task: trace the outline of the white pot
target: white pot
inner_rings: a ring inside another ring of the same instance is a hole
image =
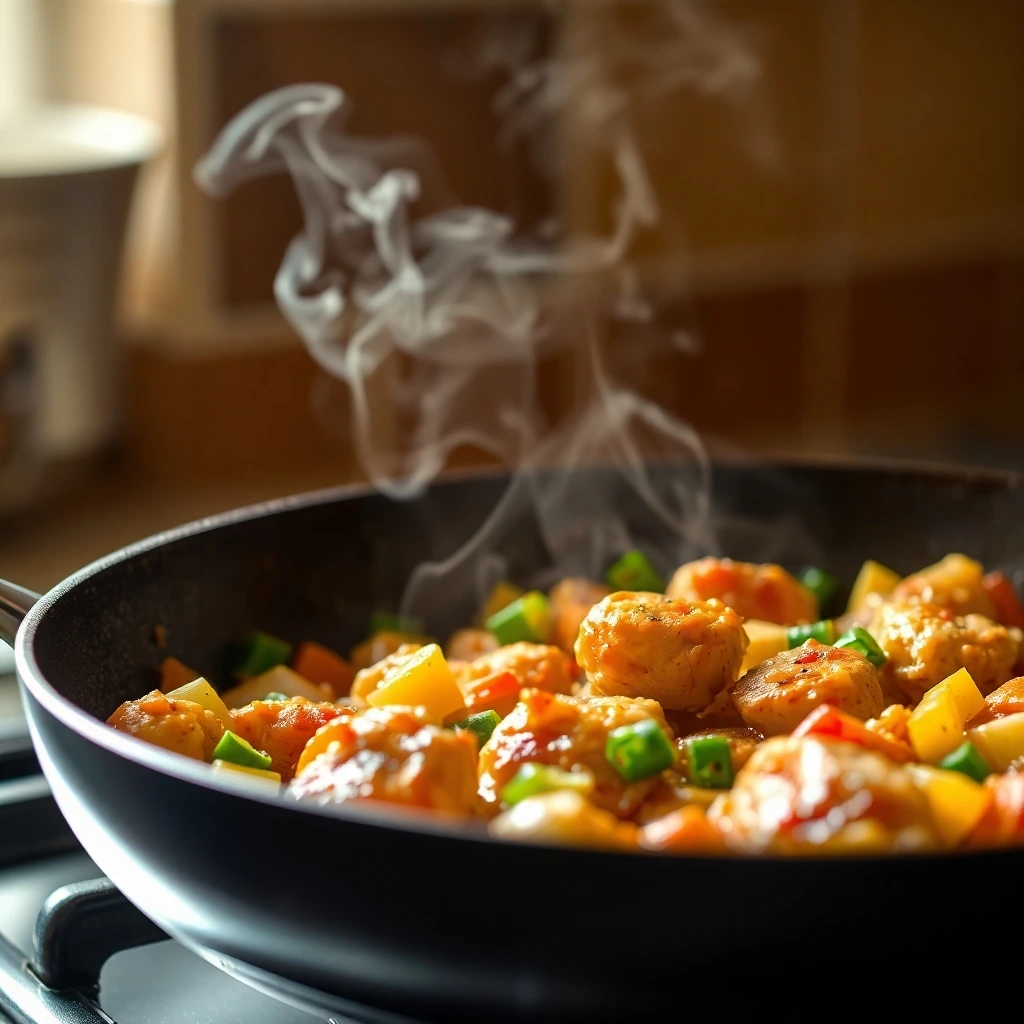
[[[159,129],[145,120],[113,111],[72,107],[34,107],[0,121],[0,512],[25,505],[37,492],[49,466],[77,463],[102,450],[116,437],[121,419],[120,359],[114,327],[120,263],[129,211],[139,168],[159,148]]]

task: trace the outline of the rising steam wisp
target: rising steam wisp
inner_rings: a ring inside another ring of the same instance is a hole
[[[615,30],[593,39],[605,16],[597,4],[585,30],[555,56],[538,57],[501,19],[463,71],[503,74],[504,84],[495,98],[505,144],[536,141],[570,104],[593,156],[610,160],[619,184],[612,229],[604,236],[566,238],[558,223],[528,234],[501,212],[463,205],[450,196],[429,147],[416,137],[363,138],[346,131],[351,101],[338,87],[315,84],[283,88],[262,98],[232,120],[196,169],[197,180],[211,193],[224,194],[250,178],[281,171],[291,174],[302,206],[306,226],[289,246],[275,280],[275,300],[321,367],[350,386],[356,451],[373,485],[399,500],[421,494],[460,446],[471,445],[518,469],[512,483],[486,524],[452,559],[420,567],[408,584],[404,609],[442,615],[446,593],[471,585],[483,592],[503,573],[500,536],[520,515],[535,514],[557,572],[599,576],[608,562],[636,542],[622,506],[640,504],[651,527],[646,538],[665,567],[716,545],[710,517],[710,468],[701,440],[689,426],[609,377],[597,339],[602,317],[626,318],[649,325],[653,315],[626,257],[636,234],[657,224],[660,209],[634,132],[632,105],[684,87],[722,93],[746,111],[755,92],[759,64],[740,36],[704,0],[678,0],[665,6],[655,35]],[[580,345],[591,386],[587,404],[554,430],[543,423],[534,391],[538,351],[555,333]],[[658,483],[647,469],[652,443],[669,457],[685,457],[694,470]],[[583,486],[549,467],[573,468],[599,462],[613,468]],[[562,302],[559,316],[539,296],[565,281],[576,282],[562,295],[586,295],[587,302]],[[760,159],[774,159],[771,132],[748,132]],[[396,415],[381,416],[380,404],[412,423],[402,438],[392,433]],[[533,147],[537,159],[557,174],[550,146]],[[429,194],[438,208],[422,213],[416,204]]]

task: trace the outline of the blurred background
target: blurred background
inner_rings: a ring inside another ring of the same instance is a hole
[[[659,0],[566,0],[560,4],[478,0],[0,0],[0,576],[40,590],[106,551],[168,526],[243,503],[362,478],[348,432],[347,393],[320,372],[273,304],[272,278],[302,218],[290,181],[277,177],[246,185],[225,201],[208,198],[193,183],[191,170],[229,118],[269,89],[305,81],[336,83],[354,98],[353,130],[368,134],[415,132],[430,142],[459,198],[539,220],[555,215],[570,236],[606,225],[613,196],[609,168],[577,145],[586,112],[566,103],[550,127],[548,174],[502,151],[492,89],[460,72],[487,19],[549,59],[584,34],[594,48],[609,45]],[[659,325],[686,330],[690,345],[602,336],[614,374],[710,435],[755,453],[877,453],[1024,468],[1024,10],[1019,0],[723,0],[714,6],[761,62],[753,113],[738,121],[714,86],[636,98],[634,128],[663,212],[659,230],[639,236],[630,255],[637,282],[651,297]],[[556,423],[578,399],[578,364],[563,351],[541,361],[539,391],[548,418]]]

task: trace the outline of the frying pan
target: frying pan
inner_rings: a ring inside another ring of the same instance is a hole
[[[73,575],[33,604],[27,592],[5,585],[0,608],[4,634],[16,630],[16,666],[35,747],[56,800],[87,852],[130,900],[175,938],[234,975],[289,1002],[361,1021],[616,1021],[661,1018],[714,997],[733,1009],[836,989],[850,1008],[892,971],[905,979],[934,977],[942,949],[1013,949],[1024,898],[1010,880],[1024,870],[1024,851],[906,857],[778,859],[696,859],[622,854],[493,841],[473,825],[452,825],[370,805],[327,809],[278,798],[110,729],[102,722],[121,702],[152,689],[157,663],[170,652],[216,678],[230,641],[258,627],[297,641],[313,638],[343,650],[362,637],[371,609],[394,604],[412,568],[424,558],[450,554],[495,505],[508,480],[487,473],[443,481],[409,504],[350,489],[291,498],[204,520],[126,548]],[[766,471],[736,463],[715,467],[713,504],[733,558],[777,557],[794,566],[812,556],[849,581],[865,556],[907,572],[956,550],[1010,573],[1023,569],[1024,478],[1007,474],[882,464],[794,463]],[[524,580],[548,558],[536,524],[524,519],[503,540],[512,573]],[[776,527],[732,529],[738,514]],[[166,649],[153,641],[157,623],[166,628]],[[469,621],[474,595],[467,594],[463,620]],[[653,469],[662,480],[682,469]]]

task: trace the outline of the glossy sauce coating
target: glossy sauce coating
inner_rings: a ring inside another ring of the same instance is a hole
[[[108,718],[108,724],[139,739],[194,759],[210,760],[215,746],[223,734],[224,726],[220,719],[197,703],[180,700],[170,700],[157,689],[138,699],[125,702]]]

